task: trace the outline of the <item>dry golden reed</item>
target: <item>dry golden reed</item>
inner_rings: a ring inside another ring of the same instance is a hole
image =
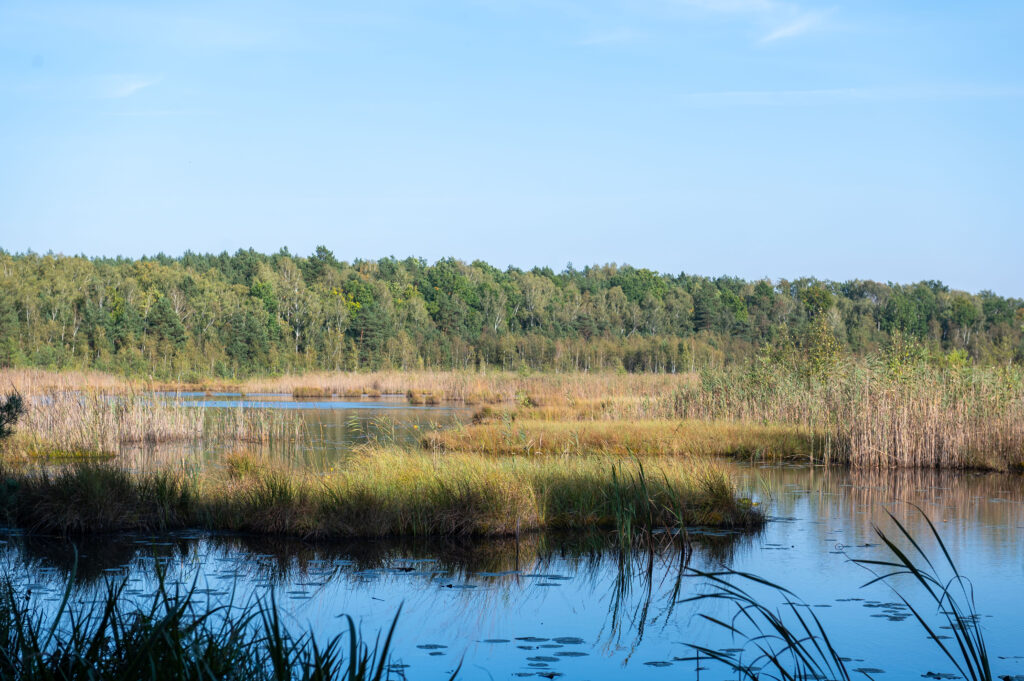
[[[405,395],[412,404],[452,403],[482,405],[482,413],[535,421],[568,422],[609,421],[621,424],[637,421],[694,421],[781,427],[803,441],[796,457],[862,467],[1016,468],[1024,464],[1024,371],[1018,367],[944,368],[927,365],[894,368],[878,362],[859,360],[837,364],[826,376],[812,376],[777,366],[753,365],[682,374],[521,374],[508,372],[389,371],[372,373],[324,373],[247,380],[241,383],[187,387],[252,392],[276,392],[298,395]],[[59,373],[2,369],[0,379],[27,394],[44,394],[54,389],[125,394],[137,393],[144,385],[95,373]],[[759,449],[763,452],[778,450],[769,431],[761,431],[768,439]],[[717,425],[727,439],[734,436],[733,426]],[[651,449],[648,445],[631,441],[630,446]],[[623,438],[607,430],[610,441]],[[149,384],[145,387],[185,387]]]
[[[26,400],[27,412],[18,425],[12,441],[4,444],[4,449],[32,455],[63,456],[118,454],[125,445],[152,445],[174,442],[241,442],[266,443],[272,440],[301,440],[305,435],[304,424],[300,419],[268,409],[244,408],[209,410],[202,406],[186,406],[151,395],[110,395],[97,392],[52,391],[42,394],[31,394]]]

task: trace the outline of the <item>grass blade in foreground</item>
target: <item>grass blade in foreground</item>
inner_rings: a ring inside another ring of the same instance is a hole
[[[735,614],[727,621],[704,614],[699,615],[743,643],[741,655],[689,643],[697,653],[724,664],[743,679],[754,680],[800,681],[814,679],[851,679],[842,659],[833,646],[823,625],[807,604],[799,600],[792,591],[753,574],[728,569],[712,572],[691,569],[690,574],[707,580],[711,590],[682,602],[723,601],[735,606]],[[914,536],[891,512],[886,512],[897,529],[892,538],[876,525],[875,532],[893,556],[892,560],[853,560],[876,574],[864,587],[881,581],[888,584],[962,676],[971,681],[992,681],[993,677],[970,581],[960,573],[936,528],[924,511],[914,506],[924,518],[944,560],[943,566],[952,576],[944,581],[939,575],[939,569]],[[956,645],[947,645],[923,615],[891,582],[898,576],[909,576],[924,589],[953,633]],[[767,587],[781,597],[787,607],[780,611],[768,605],[751,591],[760,587]],[[736,580],[750,586],[746,588],[736,585]],[[904,542],[910,546],[909,550],[900,546]]]
[[[902,549],[876,525],[875,532],[893,555],[893,560],[887,561],[861,559],[853,561],[877,574],[865,586],[878,582],[889,583],[895,593],[908,608],[927,633],[964,678],[974,681],[991,681],[993,677],[988,654],[974,601],[973,586],[968,578],[961,575],[934,524],[921,508],[913,506],[926,521],[932,536],[940,549],[948,571],[952,576],[944,581],[939,575],[939,570],[907,528],[891,512],[887,514],[902,537],[913,547],[913,552]],[[909,576],[922,586],[945,620],[945,625],[954,635],[956,647],[947,646],[917,608],[913,607],[904,595],[891,585],[891,580],[899,576]],[[881,575],[875,569],[888,570]]]
[[[109,583],[104,597],[98,602],[69,607],[67,595],[56,612],[40,606],[18,591],[8,578],[0,582],[0,678],[21,681],[40,679],[58,681],[134,679],[141,681],[182,679],[236,681],[381,681],[390,677],[392,637],[398,618],[397,613],[385,640],[370,647],[350,618],[348,632],[320,642],[309,631],[296,636],[283,624],[278,604],[256,599],[241,607],[231,603],[216,605],[194,599],[195,591],[169,592],[161,583],[148,603],[137,605],[123,600],[125,583]]]

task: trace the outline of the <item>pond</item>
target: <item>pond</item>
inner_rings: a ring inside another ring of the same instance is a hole
[[[405,395],[387,395],[368,397],[297,398],[284,393],[255,393],[243,395],[236,393],[181,392],[156,394],[159,400],[182,406],[204,409],[208,427],[226,411],[257,408],[273,413],[279,411],[291,419],[298,419],[299,440],[273,441],[261,444],[228,442],[211,444],[185,443],[124,445],[118,455],[140,467],[177,464],[183,461],[200,466],[219,463],[226,451],[242,449],[259,453],[282,465],[322,470],[336,463],[358,445],[374,442],[401,445],[415,445],[426,431],[470,421],[473,409],[455,405],[410,405]]]
[[[757,534],[694,531],[690,549],[666,536],[653,549],[622,556],[607,536],[528,535],[515,539],[464,541],[365,541],[331,544],[185,532],[159,536],[119,535],[78,545],[76,599],[98,598],[107,580],[129,579],[128,598],[153,592],[157,565],[172,585],[196,586],[204,597],[219,601],[272,592],[295,624],[325,636],[344,631],[349,613],[368,635],[387,628],[401,606],[394,650],[394,678],[442,679],[462,661],[461,679],[559,678],[564,679],[735,679],[736,673],[694,657],[691,643],[723,650],[742,647],[699,614],[728,619],[735,612],[728,604],[685,601],[705,588],[703,579],[683,574],[683,564],[705,571],[725,567],[753,573],[791,589],[820,620],[856,678],[911,678],[955,672],[892,590],[881,584],[860,588],[873,576],[850,559],[889,557],[872,526],[893,530],[886,508],[903,520],[932,556],[939,552],[916,505],[933,519],[960,571],[971,578],[994,670],[997,674],[1024,674],[1024,613],[1024,497],[1021,477],[991,474],[943,474],[927,471],[858,472],[810,466],[729,464],[741,488],[765,508],[770,522]],[[359,439],[347,425],[354,410],[362,420],[393,413],[402,438],[420,428],[466,416],[453,410],[410,408],[390,399],[341,407],[342,401],[303,404],[303,417],[325,433],[316,446],[320,456],[334,456]],[[0,562],[22,590],[32,588],[34,598],[57,599],[76,557],[69,545],[8,532]],[[250,395],[247,400],[299,405],[289,398]],[[922,612],[937,625],[943,625],[933,607]],[[222,397],[193,397],[199,401],[234,403]],[[761,589],[760,594],[781,604],[780,596]],[[906,581],[900,590],[914,593]]]

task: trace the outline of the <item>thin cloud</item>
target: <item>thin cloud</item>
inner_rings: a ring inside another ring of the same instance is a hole
[[[158,83],[159,79],[146,78],[137,76],[121,75],[116,75],[105,78],[101,88],[101,96],[105,98],[114,99],[118,99],[130,97],[145,89]]]
[[[681,0],[681,4],[692,6],[708,11],[740,14],[763,13],[775,12],[790,6],[786,3],[778,2],[772,0]]]
[[[824,15],[820,13],[807,13],[790,22],[779,27],[763,37],[760,41],[762,44],[774,42],[803,35],[821,26],[823,22]]]
[[[190,116],[202,116],[211,115],[211,111],[196,109],[151,109],[147,110],[111,111],[104,114],[114,117],[144,118],[151,117],[156,118]]]
[[[731,15],[769,29],[757,42],[763,44],[798,37],[819,29],[825,25],[829,12],[810,11],[800,4],[778,0],[675,0],[678,4],[691,7],[706,12]]]

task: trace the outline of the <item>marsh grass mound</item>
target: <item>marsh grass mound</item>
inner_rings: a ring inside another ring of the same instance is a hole
[[[68,465],[55,470],[20,467],[3,469],[0,508],[8,524],[39,532],[64,535],[118,531],[153,531],[185,527],[316,538],[380,537],[394,535],[504,536],[544,529],[617,528],[627,521],[633,526],[676,528],[694,525],[750,529],[764,522],[759,509],[739,497],[726,474],[711,462],[652,457],[642,462],[602,456],[495,458],[469,454],[437,454],[397,449],[366,449],[335,470],[317,475],[286,470],[238,455],[221,470],[189,475],[177,472],[129,472],[113,464]]]
[[[427,433],[422,440],[425,447],[442,451],[471,451],[504,456],[540,454],[601,454],[619,456],[732,456],[745,459],[786,459],[813,460],[815,453],[815,437],[798,426],[772,425],[723,421],[625,420],[577,421],[549,421],[529,417],[512,419],[493,410],[480,410],[468,426]]]

